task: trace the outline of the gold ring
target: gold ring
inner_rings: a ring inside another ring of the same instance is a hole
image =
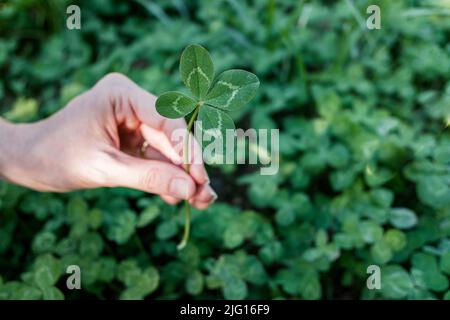
[[[141,146],[140,149],[140,153],[141,157],[144,157],[145,156],[145,152],[147,148],[149,145],[150,144],[146,141],[144,141]]]

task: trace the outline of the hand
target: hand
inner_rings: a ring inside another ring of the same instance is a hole
[[[64,108],[52,116],[36,123],[14,125],[0,121],[0,174],[10,181],[36,190],[60,192],[89,188],[122,186],[141,190],[160,195],[167,203],[176,204],[182,199],[188,199],[195,208],[204,209],[217,197],[210,185],[208,176],[202,162],[197,159],[191,166],[190,175],[184,171],[182,165],[182,150],[178,151],[171,135],[175,129],[186,128],[184,119],[172,120],[161,117],[155,110],[156,97],[142,89],[129,79],[121,74],[113,73],[104,77],[90,90],[75,98]],[[201,150],[191,134],[191,146],[196,150],[190,154],[201,157]],[[147,146],[141,157],[141,148],[145,140]]]

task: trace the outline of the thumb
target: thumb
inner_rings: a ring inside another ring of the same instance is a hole
[[[133,157],[121,152],[116,152],[109,168],[108,176],[109,181],[108,185],[132,188],[155,194],[170,196],[181,199],[189,199],[195,195],[196,191],[196,185],[191,176],[179,167],[169,163],[155,160],[149,160]]]

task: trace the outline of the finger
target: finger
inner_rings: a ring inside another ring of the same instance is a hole
[[[145,159],[156,160],[166,162],[170,162],[170,160],[165,157],[162,153],[155,149],[150,146],[148,146],[147,148],[146,146],[144,153],[143,152],[143,156]]]
[[[190,173],[194,180],[197,184],[201,185],[209,183],[209,177],[202,160],[201,152],[201,148],[199,144],[195,141],[196,144],[195,149],[196,150],[191,152],[190,169]],[[183,151],[175,149],[177,156],[173,155],[169,155],[167,151],[163,153],[161,146],[158,148],[154,148],[154,146],[149,146],[145,149],[144,156],[147,159],[151,159],[163,161],[170,161],[173,163],[181,166],[185,161],[181,159],[183,156]],[[171,156],[171,160],[167,157]],[[173,153],[170,150],[169,153]],[[194,147],[191,148],[194,150]]]
[[[189,175],[181,168],[169,163],[153,160],[149,160],[132,157],[124,153],[113,151],[111,160],[106,169],[108,173],[108,185],[113,186],[121,186],[141,190],[152,193],[162,195],[166,195],[182,199],[189,199],[195,195],[196,191],[196,186],[191,176]]]
[[[178,155],[183,157],[183,142],[180,138],[180,128],[182,133],[186,127],[186,123],[184,119],[167,119],[158,114],[155,107],[156,97],[140,87],[129,79],[130,85],[130,90],[128,90],[129,97],[129,101],[138,119],[142,121],[147,127],[144,131],[149,139],[153,141],[162,136],[156,135],[157,138],[153,139],[149,136],[159,130],[163,132],[175,150],[178,148]],[[190,138],[190,153],[194,156],[190,159],[192,164],[191,169],[191,174],[197,184],[203,184],[208,182],[209,178],[203,163],[201,148],[191,133]],[[159,146],[158,150],[164,154],[176,164],[178,159],[171,148],[169,148],[166,142],[161,140]],[[161,151],[164,146],[164,152]],[[151,128],[154,130],[147,130]]]
[[[214,201],[217,199],[217,195],[210,185],[209,184],[205,184],[200,186],[197,188],[197,193],[190,200],[192,203],[197,202],[202,202],[209,203]]]
[[[217,195],[210,185],[203,185],[197,188],[197,192],[189,201],[190,204],[195,206],[196,207],[200,206],[200,208],[205,208],[210,204],[214,202],[217,198]],[[162,194],[161,198],[168,203],[173,205],[178,203],[183,199],[176,198],[171,196],[163,195]]]
[[[208,208],[217,198],[217,195],[209,184],[205,184],[198,188],[197,193],[194,197],[189,200],[189,203],[194,207],[201,210]]]
[[[145,124],[141,124],[140,129],[141,133],[144,138],[153,148],[157,150],[167,158],[173,163],[177,165],[181,165],[182,161],[180,154],[176,152],[171,142],[164,132],[152,128]]]
[[[181,200],[181,199],[170,196],[165,195],[161,195],[161,197],[165,202],[169,204],[174,205],[178,204]]]
[[[207,209],[211,204],[212,203],[199,202],[195,202],[191,205],[195,208],[201,210]]]
[[[189,201],[192,206],[196,208],[201,210],[205,209],[212,203],[217,199],[217,195],[209,184],[204,184],[197,187],[197,192]],[[161,153],[157,150],[149,146],[145,149],[144,156],[147,160],[148,159],[163,161],[170,161]],[[174,205],[178,204],[182,199],[164,195],[160,196],[165,202],[169,204]]]
[[[185,163],[187,159],[190,166],[190,173],[198,185],[204,184],[210,181],[204,165],[203,159],[202,150],[200,145],[191,132],[189,136],[189,156],[186,160],[184,152],[185,147],[186,125],[184,119],[177,119],[175,120],[169,120],[164,123],[161,129],[167,136],[175,151],[184,163]]]
[[[190,173],[192,177],[193,177],[197,184],[206,184],[210,182],[210,180],[204,165],[203,159],[202,148],[198,142],[195,138],[193,134],[190,134],[190,144],[191,148],[190,149],[191,156],[190,162],[191,160]]]

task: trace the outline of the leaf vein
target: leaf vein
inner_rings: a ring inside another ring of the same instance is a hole
[[[222,81],[218,81],[218,84],[225,86],[231,90],[232,90],[231,93],[230,97],[228,98],[223,108],[228,108],[233,99],[235,98],[240,89],[241,88],[237,85],[233,85],[232,83],[224,81],[220,80]]]
[[[191,87],[191,83],[192,77],[193,76],[195,72],[197,72],[202,76],[204,77],[207,82],[208,86],[210,85],[210,80],[209,78],[199,66],[198,66],[194,68],[193,68],[191,72],[190,72],[188,76],[187,81],[186,81],[189,86],[190,87]],[[198,88],[199,87],[199,83],[197,83]]]
[[[178,108],[178,104],[182,97],[183,96],[179,96],[172,102],[172,106],[175,111],[180,114],[184,113]]]

